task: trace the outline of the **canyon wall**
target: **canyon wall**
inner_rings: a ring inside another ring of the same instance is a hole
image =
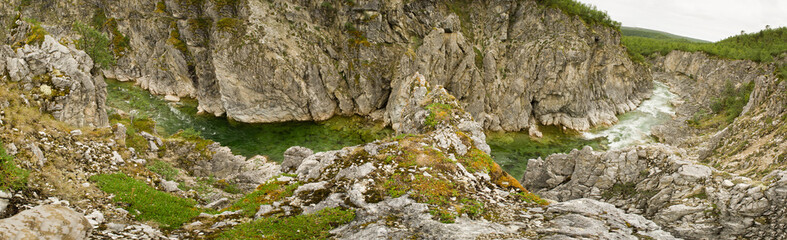
[[[7,0],[1,16],[7,22],[17,17],[12,9],[23,4],[20,19],[37,16],[50,33],[60,36],[73,36],[70,27],[73,21],[105,23],[101,29],[109,34],[118,58],[117,66],[104,71],[107,77],[134,81],[155,94],[197,98],[201,111],[243,122],[270,122],[324,120],[336,115],[362,115],[385,121],[396,129],[401,120],[396,113],[400,90],[406,77],[418,72],[446,88],[485,129],[515,131],[538,125],[557,125],[579,130],[616,122],[615,115],[634,109],[647,94],[652,85],[648,71],[628,59],[617,31],[597,24],[588,24],[557,9],[542,6],[533,1],[353,1],[207,1],[185,0],[107,2],[98,0],[63,2]]]

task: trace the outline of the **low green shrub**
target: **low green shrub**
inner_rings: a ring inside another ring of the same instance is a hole
[[[20,190],[24,189],[27,183],[29,173],[30,172],[17,166],[15,161],[13,157],[7,154],[2,142],[0,142],[0,190]]]
[[[193,200],[180,198],[164,192],[159,191],[143,182],[130,177],[122,173],[104,174],[95,175],[89,178],[92,181],[103,191],[115,195],[113,201],[120,204],[134,216],[139,220],[147,221],[150,220],[160,223],[163,229],[175,229],[199,214],[201,211],[193,206],[197,203]]]
[[[329,231],[339,226],[347,223],[351,221],[355,218],[355,211],[351,209],[331,208],[326,208],[313,214],[303,215],[299,215],[288,217],[274,217],[264,218],[247,223],[241,224],[219,235],[218,239],[279,239],[286,240],[290,239],[294,240],[299,239],[328,239],[331,235]]]

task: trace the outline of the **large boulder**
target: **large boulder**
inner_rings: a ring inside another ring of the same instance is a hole
[[[88,239],[92,226],[82,214],[61,205],[42,205],[22,212],[12,217],[0,220],[0,239],[31,239],[54,240],[66,239],[71,240],[77,240]]]
[[[281,165],[282,171],[287,172],[294,172],[298,167],[304,159],[314,154],[312,150],[304,147],[294,146],[287,149],[284,153],[284,159]]]

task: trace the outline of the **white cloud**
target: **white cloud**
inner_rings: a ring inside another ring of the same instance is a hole
[[[600,10],[607,11],[613,20],[619,21],[625,26],[642,27],[705,40],[716,41],[738,34],[742,30],[748,33],[760,31],[768,24],[772,27],[787,26],[787,1],[778,0],[637,0],[579,0],[579,1],[597,6]]]

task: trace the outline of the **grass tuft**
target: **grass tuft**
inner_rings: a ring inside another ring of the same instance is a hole
[[[116,195],[112,200],[117,203],[122,203],[128,211],[138,219],[145,221],[151,220],[159,223],[163,229],[169,230],[178,228],[184,223],[197,216],[201,212],[194,206],[196,201],[189,199],[183,199],[164,192],[158,191],[141,181],[132,178],[122,173],[114,174],[101,174],[90,177],[90,180],[96,183],[99,189],[105,192]]]
[[[162,176],[163,177],[167,180],[171,181],[172,180],[179,174],[179,170],[168,163],[160,160],[155,160],[149,164],[148,163],[147,169]]]
[[[24,189],[28,181],[29,171],[28,171],[17,166],[15,162],[13,157],[7,154],[2,142],[0,142],[0,190],[20,190]]]
[[[349,209],[331,208],[327,208],[312,214],[287,217],[274,217],[264,218],[251,222],[239,225],[219,235],[218,239],[301,239],[327,239],[331,237],[330,230],[347,223],[351,221],[355,218],[355,210]]]
[[[297,183],[286,185],[286,183],[273,180],[265,184],[258,186],[256,190],[233,203],[227,210],[234,211],[239,210],[243,210],[243,214],[249,217],[253,216],[257,211],[260,205],[266,204],[270,204],[281,199],[292,196],[294,190],[298,188],[301,184]]]

